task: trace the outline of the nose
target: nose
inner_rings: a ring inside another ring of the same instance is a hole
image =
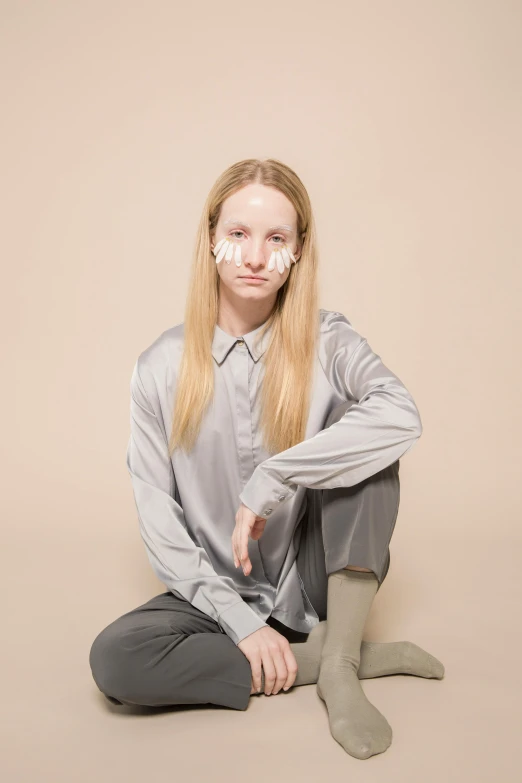
[[[253,240],[248,249],[244,255],[243,263],[248,267],[252,274],[257,274],[262,272],[266,264],[265,257],[265,248],[263,240]]]

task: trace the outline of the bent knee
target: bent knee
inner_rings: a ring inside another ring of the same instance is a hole
[[[178,642],[185,638],[184,634],[153,618],[147,623],[137,623],[125,616],[108,625],[95,639],[91,646],[89,658],[92,675],[99,689],[107,696],[111,696],[124,703],[149,705],[159,703],[157,699],[162,697],[161,664],[170,648],[175,648]]]
[[[121,635],[113,625],[109,625],[97,635],[91,646],[89,656],[89,662],[93,678],[97,686],[105,695],[115,697],[116,699],[125,698],[124,693],[126,689],[126,681],[130,673],[129,668],[129,657],[121,643]]]

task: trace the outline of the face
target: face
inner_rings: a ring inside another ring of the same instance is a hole
[[[284,194],[274,188],[256,183],[247,185],[224,201],[215,233],[211,238],[212,251],[223,240],[216,259],[223,248],[227,251],[216,266],[220,279],[220,285],[227,287],[229,293],[247,300],[257,301],[268,298],[274,299],[278,289],[283,286],[290,273],[293,262],[287,251],[288,249],[298,261],[301,248],[297,235],[297,214],[293,205]],[[256,275],[258,279],[248,278]]]

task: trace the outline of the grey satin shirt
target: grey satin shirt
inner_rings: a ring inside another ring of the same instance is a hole
[[[212,345],[215,380],[214,400],[205,413],[194,449],[187,455],[177,448],[170,458],[168,447],[177,374],[182,351],[184,326],[183,322],[164,331],[138,357],[131,376],[131,430],[127,451],[127,466],[130,473],[141,533],[150,562],[158,578],[173,594],[183,598],[215,620],[236,644],[264,625],[270,614],[290,628],[307,633],[320,621],[305,592],[296,565],[295,530],[306,509],[306,488],[323,489],[352,486],[392,464],[410,449],[423,432],[420,415],[410,393],[342,313],[320,309],[319,314],[320,331],[312,391],[312,400],[304,441],[273,456],[263,448],[259,424],[260,386],[265,368],[262,357],[271,333],[267,333],[257,353],[253,342],[261,326],[237,339],[216,325]],[[253,571],[247,576],[233,564],[232,539],[236,514],[241,502],[268,521],[261,539],[247,541]],[[323,429],[330,411],[345,400],[356,400],[340,420]]]

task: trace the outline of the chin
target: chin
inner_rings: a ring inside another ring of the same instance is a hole
[[[246,292],[241,292],[240,297],[247,299],[261,299],[270,298],[271,294],[266,292],[267,291],[262,292],[258,290],[250,290]]]

